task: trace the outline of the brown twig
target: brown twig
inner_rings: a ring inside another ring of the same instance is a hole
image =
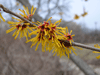
[[[96,51],[100,52],[100,49],[98,48],[97,48],[90,46],[79,43],[75,42],[74,43],[73,41],[72,46],[76,46],[88,49],[95,51]]]
[[[70,41],[65,40],[67,41],[63,40],[58,40],[61,42],[59,43],[64,43],[64,44],[66,47],[69,46],[75,46],[84,48],[89,49],[91,50],[100,52],[100,49],[98,48],[97,48],[90,46],[79,43],[75,42],[72,42],[72,45],[68,42]]]
[[[4,12],[11,14],[21,19],[26,22],[31,23],[29,24],[33,25],[34,28],[36,26],[30,21],[19,15],[13,12],[6,8],[1,4],[0,3],[0,8],[2,8]]]
[[[26,22],[31,23],[29,24],[34,25],[31,21],[28,20],[23,17],[19,16],[21,15],[16,14],[3,6],[4,5],[0,4],[0,8],[2,8],[4,12],[9,13],[21,19]],[[88,49],[95,51],[96,51],[100,52],[100,49],[90,46],[82,44],[76,42],[72,42],[72,46],[76,46]],[[65,43],[66,47],[69,43],[68,41],[62,41]]]

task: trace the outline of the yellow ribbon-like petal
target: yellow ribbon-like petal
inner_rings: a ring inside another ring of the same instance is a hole
[[[5,20],[2,16],[0,12],[0,17],[5,23]]]

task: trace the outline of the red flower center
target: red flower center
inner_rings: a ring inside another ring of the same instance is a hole
[[[20,26],[21,28],[21,25],[19,23],[16,27],[17,27],[18,30]]]
[[[67,41],[73,40],[72,39],[72,38],[71,34],[67,33],[69,34],[63,36],[68,37]]]
[[[26,25],[22,25],[22,30],[28,26]],[[17,27],[18,30],[20,26],[21,28],[21,24],[19,24],[15,27]]]
[[[22,25],[22,30],[28,26],[26,25]]]

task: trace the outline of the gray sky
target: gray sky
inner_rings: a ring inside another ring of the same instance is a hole
[[[88,13],[88,15],[83,18],[82,16],[79,20],[77,20],[74,22],[81,23],[79,22],[84,23],[86,24],[86,27],[93,29],[95,29],[95,22],[97,22],[97,26],[96,26],[99,30],[100,28],[100,0],[89,0],[86,2],[83,1],[85,0],[73,0],[72,4],[71,2],[72,7],[71,12],[73,18],[74,14],[78,14],[79,15],[83,13],[83,5]]]
[[[73,21],[76,22],[78,24],[84,24],[85,22],[85,26],[91,29],[95,29],[95,27],[98,29],[100,29],[100,20],[99,22],[100,18],[100,0],[87,0],[89,1],[81,0],[72,0],[71,4],[70,2],[71,9],[70,7],[70,12],[69,13],[70,17],[64,17],[65,22],[66,21],[70,21],[74,19],[73,18],[75,14],[80,15],[83,13],[83,7],[85,7],[85,11],[88,12],[88,13],[89,14],[84,17],[80,17],[80,19],[76,20]],[[60,20],[58,19],[60,19],[59,15],[55,15],[51,17],[54,19]],[[62,3],[63,5],[62,0],[60,0],[60,4],[62,5]],[[44,14],[46,13],[42,14],[40,15],[42,16],[46,15]],[[53,7],[53,4],[52,4],[49,6]],[[95,23],[96,21],[97,25],[95,25]]]

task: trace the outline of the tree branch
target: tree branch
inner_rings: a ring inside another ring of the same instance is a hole
[[[97,48],[90,46],[79,43],[75,42],[72,42],[72,46],[76,46],[88,49],[95,51],[96,51],[100,52],[100,49],[98,48]]]
[[[6,8],[1,4],[0,3],[0,8],[2,8],[4,12],[11,14],[21,19],[26,22],[31,23],[29,24],[34,25],[35,28],[35,25],[30,21],[19,15],[13,12]]]
[[[71,54],[70,55],[70,59],[79,67],[81,71],[83,71],[85,75],[99,75],[97,74],[90,68],[86,62],[85,62],[80,58],[73,53]]]
[[[6,8],[1,4],[0,5],[0,6],[3,10],[5,12],[13,15],[29,23],[32,25],[35,25],[30,21],[28,20],[23,17],[22,17],[19,15],[13,12]],[[88,49],[95,51],[96,51],[100,52],[100,49],[86,45],[75,42],[72,42],[72,46],[76,46]],[[67,46],[66,44],[70,43],[68,41],[64,41],[62,40],[65,44]]]

